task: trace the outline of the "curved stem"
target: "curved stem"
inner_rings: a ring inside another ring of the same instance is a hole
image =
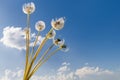
[[[45,57],[52,48],[53,48],[54,44],[52,44],[44,53],[39,60],[37,64],[39,64]]]
[[[28,69],[26,73],[26,77],[27,77],[29,73],[27,72],[30,72],[31,69],[34,63],[34,62],[36,59],[42,48],[48,39],[47,37],[49,33],[53,31],[53,28],[51,28],[51,29],[46,36],[39,47],[38,48],[35,54],[34,55],[34,56],[29,66],[28,65]]]
[[[49,54],[45,60],[44,58],[44,61],[37,64],[37,67],[36,65],[30,74],[27,79],[29,80],[34,73],[38,70],[40,66],[44,64],[48,59],[61,49],[62,48],[58,48],[55,50],[51,53],[50,52],[50,56]]]
[[[34,68],[39,65],[42,61],[42,59],[43,61],[45,57],[52,48],[54,45],[53,43],[44,53],[40,58],[39,60],[36,64]]]

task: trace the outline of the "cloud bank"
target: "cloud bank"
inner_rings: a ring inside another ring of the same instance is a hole
[[[67,63],[63,63],[58,69],[57,71],[56,69],[56,74],[47,74],[43,76],[36,75],[31,78],[31,80],[120,80],[120,76],[119,78],[120,73],[116,73],[112,71],[105,69],[100,68],[98,67],[94,67],[86,66],[79,68],[74,71],[68,66],[71,64]],[[10,70],[6,69],[4,72],[4,74],[0,79],[1,80],[22,80],[23,72],[23,71],[24,70],[18,69],[15,71]]]
[[[19,50],[21,50],[25,49],[25,34],[22,28],[21,27],[17,27],[11,26],[13,27],[7,26],[9,27],[5,27],[3,30],[3,36],[0,40],[0,42],[1,42],[6,46],[11,48],[15,48]],[[36,36],[35,33],[32,33],[31,36],[31,41],[30,45],[31,47],[33,43],[33,39],[34,40]],[[44,38],[44,37],[39,36],[39,39],[38,44],[42,43],[41,42]]]

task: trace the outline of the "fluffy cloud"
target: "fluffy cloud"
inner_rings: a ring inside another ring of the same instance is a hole
[[[15,26],[9,27],[10,26],[6,27],[3,29],[3,36],[0,40],[0,42],[2,42],[5,46],[18,49],[20,50],[25,49],[25,34],[21,27],[13,27]],[[32,47],[33,41],[35,38],[36,36],[34,32],[32,35],[31,33],[31,40],[32,42],[30,44]],[[41,43],[41,42],[43,39],[43,37],[39,36],[39,42],[37,43]]]
[[[108,70],[105,70],[101,69],[98,67],[82,67],[84,68],[77,69],[75,73],[75,74],[81,78],[91,75],[112,75],[114,73]]]
[[[15,48],[20,49],[18,50],[25,49],[25,35],[23,31],[22,32],[22,28],[18,27],[14,28],[16,27],[5,27],[3,30],[3,36],[0,41],[5,45],[8,47]]]
[[[71,64],[67,63],[63,65],[63,63],[58,69],[57,71],[56,69],[56,74],[51,74],[53,75],[47,74],[43,76],[38,76],[36,75],[31,78],[31,80],[102,80],[100,79],[105,80],[120,80],[120,76],[119,78],[120,73],[116,73],[109,70],[98,68],[100,67],[91,67],[89,66],[85,67],[87,66],[80,68],[79,68],[74,71],[71,70],[73,69],[70,69],[69,65]],[[23,70],[19,69],[15,70],[17,71],[8,70],[8,69],[4,71],[4,76],[1,77],[0,80],[22,80],[23,72]]]
[[[58,69],[58,72],[65,72],[70,70],[67,65],[63,66]]]
[[[0,80],[22,80],[23,72],[23,70],[20,70],[14,71],[6,69],[4,72],[4,76],[1,77]]]

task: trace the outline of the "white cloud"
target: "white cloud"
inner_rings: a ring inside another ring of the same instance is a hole
[[[86,67],[79,68],[74,71],[72,71],[72,68],[71,70],[67,64],[66,65],[62,66],[64,65],[59,66],[61,67],[59,68],[58,69],[55,73],[57,74],[49,74],[49,73],[43,76],[39,75],[35,75],[30,79],[33,80],[102,80],[100,79],[105,80],[120,80],[120,76],[119,78],[120,72],[118,73],[116,73],[106,69],[102,69],[98,67],[90,67],[90,66],[88,67],[84,66]],[[0,80],[22,80],[23,74],[23,70],[22,70],[19,68],[18,68],[14,71],[6,69],[3,76],[1,78],[0,76]],[[64,68],[62,71],[63,66]],[[66,66],[68,67],[65,67]],[[60,73],[61,72],[63,73]]]
[[[1,42],[6,46],[11,48],[15,48],[20,50],[25,49],[25,34],[21,27],[13,27],[15,26],[9,27],[10,26],[6,27],[3,29],[3,36],[0,40],[0,42]],[[32,40],[34,40],[36,35],[35,34],[34,32],[32,35],[31,33],[31,39],[32,42],[30,44],[32,47],[33,41]],[[39,36],[39,40],[38,43],[42,43],[41,42],[43,39],[43,37]]]
[[[6,69],[4,72],[4,76],[1,77],[0,80],[22,80],[23,72],[23,70],[14,71]]]
[[[75,74],[81,78],[91,75],[98,75],[109,74],[110,75],[114,73],[108,70],[105,70],[101,69],[98,67],[82,67],[84,68],[77,69],[75,73]]]
[[[63,62],[60,68],[57,70],[60,74],[66,72],[70,70],[70,68],[68,67],[70,64],[71,63]]]
[[[25,35],[22,30],[22,28],[18,27],[14,28],[16,27],[5,27],[3,30],[3,36],[0,41],[5,45],[8,47],[15,48],[19,49],[20,50],[25,48],[25,38],[24,40]]]
[[[63,61],[62,65],[70,65],[70,63],[64,62]]]

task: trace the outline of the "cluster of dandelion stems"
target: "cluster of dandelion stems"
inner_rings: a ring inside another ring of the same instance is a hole
[[[50,29],[50,30],[45,37],[42,42],[39,46],[37,50],[35,52],[35,49],[34,49],[37,43],[39,35],[40,35],[40,31],[38,31],[38,33],[34,42],[34,45],[33,45],[31,53],[30,52],[30,14],[27,14],[27,24],[26,39],[26,61],[24,73],[24,77],[23,80],[29,80],[32,76],[38,69],[41,65],[45,63],[48,59],[58,51],[62,49],[62,46],[57,48],[57,49],[48,54],[48,53],[52,48],[54,45],[53,43],[43,54],[35,65],[34,64],[34,63],[40,52],[42,48],[48,39],[48,37],[51,33],[53,30],[53,28]]]
[[[43,40],[37,49],[36,51],[35,48],[37,44],[38,40],[39,41],[38,39],[40,35],[40,32],[44,30],[45,28],[45,23],[42,21],[38,21],[35,26],[35,27],[38,32],[38,33],[34,42],[33,47],[32,45],[32,49],[30,52],[30,14],[34,12],[35,10],[35,6],[33,2],[26,4],[23,5],[23,11],[26,15],[27,13],[27,28],[25,29],[26,37],[26,61],[25,65],[24,74],[23,80],[29,80],[32,76],[39,68],[42,64],[43,64],[53,55],[58,51],[62,49],[65,49],[66,47],[65,43],[64,45],[64,39],[62,42],[60,39],[56,39],[56,41],[54,38],[56,34],[54,30],[59,30],[63,28],[64,24],[64,18],[60,18],[57,20],[52,20],[51,23],[52,27],[49,32],[48,32]],[[47,41],[49,39],[53,39],[53,43],[42,55],[38,60],[36,64],[34,64],[36,60],[36,59],[40,53],[40,52],[42,49],[42,48]],[[50,51],[54,46],[55,45],[59,47],[53,51],[50,53],[49,53]]]

